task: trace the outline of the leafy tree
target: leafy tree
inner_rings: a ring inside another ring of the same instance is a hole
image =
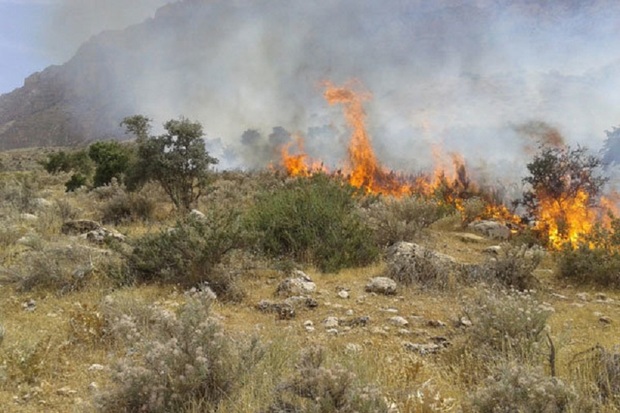
[[[170,120],[164,124],[165,134],[158,136],[148,136],[150,129],[150,120],[142,115],[125,118],[122,124],[137,137],[137,161],[133,166],[133,170],[128,181],[128,188],[133,189],[151,180],[157,181],[168,195],[175,206],[180,209],[190,209],[192,204],[201,196],[208,185],[210,178],[210,165],[216,164],[219,160],[210,156],[205,148],[202,125],[184,118],[177,120]]]
[[[575,150],[568,146],[560,148],[542,147],[539,153],[534,157],[533,161],[526,165],[530,175],[523,179],[523,182],[529,184],[530,188],[524,192],[522,202],[526,208],[530,218],[536,218],[539,212],[540,202],[542,198],[554,200],[561,209],[565,203],[570,202],[575,199],[579,192],[584,192],[588,197],[588,201],[591,206],[595,204],[607,179],[599,174],[602,164],[601,159],[588,153],[587,148],[578,146]]]
[[[40,162],[44,169],[51,174],[57,174],[61,172],[67,173],[72,172],[72,177],[64,184],[68,193],[80,187],[87,185],[93,170],[93,162],[86,150],[79,150],[69,153],[61,151],[49,155],[47,160]]]
[[[127,146],[115,141],[102,141],[92,144],[89,148],[88,155],[96,164],[95,173],[93,179],[93,186],[97,187],[109,184],[115,177],[119,182],[123,182],[123,177],[129,166],[132,155],[132,150]]]

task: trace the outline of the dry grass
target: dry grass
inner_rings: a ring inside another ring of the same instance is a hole
[[[295,367],[304,348],[320,346],[327,350],[326,368],[339,365],[355,375],[357,384],[376,387],[401,413],[457,411],[477,389],[467,381],[471,349],[452,352],[466,335],[467,327],[457,326],[465,304],[473,302],[483,289],[480,285],[459,286],[447,291],[425,291],[412,286],[401,289],[397,295],[390,297],[365,293],[364,287],[369,278],[385,273],[385,263],[325,274],[311,268],[304,269],[318,286],[313,296],[319,304],[315,309],[300,309],[292,320],[280,320],[272,313],[261,313],[254,308],[261,299],[273,299],[277,285],[286,276],[273,264],[256,260],[242,269],[239,280],[246,295],[240,303],[216,303],[213,308],[226,334],[239,341],[256,334],[266,350],[254,370],[243,379],[235,396],[223,401],[218,411],[225,413],[256,412],[266,409],[274,399],[274,388],[294,375]],[[105,277],[105,266],[100,265],[100,271],[81,288],[63,295],[47,288],[19,291],[16,284],[0,283],[0,329],[5,331],[0,346],[0,404],[2,412],[95,412],[93,401],[99,390],[113,386],[110,368],[131,351],[131,344],[110,334],[110,322],[124,314],[135,317],[148,332],[150,306],[176,311],[186,300],[185,291],[174,285],[144,285],[118,288]],[[536,299],[555,310],[549,317],[547,331],[554,345],[556,374],[565,384],[573,386],[579,398],[592,394],[591,374],[575,374],[574,357],[598,345],[610,352],[619,343],[620,295],[618,291],[571,286],[555,278],[553,260],[547,255],[534,273],[541,284]],[[20,163],[5,152],[1,158],[12,170],[0,173],[0,178],[7,180],[26,172],[14,171],[27,165],[41,178],[33,196],[66,203],[59,207],[33,211],[40,218],[35,222],[20,218],[21,211],[3,204],[0,222],[0,279],[26,269],[25,256],[49,246],[69,242],[58,230],[69,214],[79,218],[100,218],[105,199],[88,192],[64,193],[63,179],[44,177],[32,160],[38,155],[19,152]],[[488,240],[473,242],[462,236],[458,220],[448,217],[436,223],[419,238],[420,244],[466,263],[479,263],[489,258],[482,251],[495,242]],[[158,201],[151,221],[128,221],[112,227],[133,238],[172,226],[177,218],[157,187],[147,187],[144,194]],[[256,184],[244,174],[231,174],[220,186],[214,197],[250,205]],[[422,355],[407,349],[402,342],[428,344],[438,337],[445,337],[453,346],[436,354]],[[328,332],[322,323],[328,316],[346,320],[336,334]],[[550,375],[549,348],[544,346],[538,365],[543,374]],[[369,316],[368,325],[347,327],[345,322],[361,316]],[[398,327],[389,320],[396,315],[407,318],[409,326]],[[607,404],[598,408],[603,413],[620,412],[620,407]],[[234,185],[241,185],[247,193],[240,195],[234,191]],[[24,243],[16,241],[30,233],[34,240]],[[343,289],[349,291],[349,298],[340,298],[337,293]],[[27,311],[29,299],[37,303],[33,311]],[[581,292],[589,293],[586,302],[576,296]],[[188,407],[188,412],[200,412],[200,405]],[[306,331],[306,321],[311,321],[315,331]],[[606,300],[597,300],[597,292],[606,295]],[[280,185],[276,179],[268,185]]]

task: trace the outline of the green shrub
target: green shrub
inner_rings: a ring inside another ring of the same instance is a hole
[[[375,242],[382,247],[389,246],[400,241],[413,241],[422,230],[449,213],[449,208],[433,200],[412,196],[401,198],[393,198],[389,197],[379,198],[362,211],[365,220],[374,233]]]
[[[288,412],[305,413],[375,413],[388,412],[388,406],[376,389],[368,387],[361,387],[357,384],[355,375],[338,365],[331,368],[322,367],[325,360],[325,351],[320,348],[311,347],[305,352],[297,366],[297,370],[293,376],[279,385],[276,389],[275,400],[265,413],[284,413]]]
[[[249,214],[248,226],[258,234],[257,243],[260,250],[270,256],[291,258],[298,261],[314,264],[323,272],[334,271],[345,267],[366,265],[376,259],[378,251],[373,242],[372,232],[357,212],[354,198],[357,191],[347,184],[324,175],[316,175],[310,178],[296,179],[283,188],[278,189],[260,198]]]
[[[96,142],[89,146],[88,151],[88,156],[95,162],[96,166],[93,178],[93,186],[97,187],[109,184],[114,178],[119,182],[123,182],[123,178],[129,167],[135,151],[130,146],[114,141],[101,141]]]
[[[575,248],[569,246],[565,248],[559,253],[558,266],[558,276],[581,284],[591,284],[608,287],[620,288],[620,251],[601,247],[591,247],[585,244],[582,244]]]
[[[576,412],[585,413],[592,410],[583,405],[578,405],[576,392],[569,386],[558,379],[545,375],[541,369],[515,363],[510,363],[501,366],[469,398],[469,409],[464,410],[479,413],[561,413]]]
[[[67,192],[73,192],[81,187],[86,186],[87,186],[88,182],[88,177],[80,173],[75,173],[73,174],[72,174],[69,180],[65,183],[65,187]]]
[[[223,270],[217,266],[227,253],[242,246],[242,232],[240,215],[236,211],[214,207],[208,210],[203,219],[189,216],[184,220],[178,222],[175,227],[157,234],[149,234],[137,240],[127,262],[128,268],[138,282],[152,282],[179,283],[185,286],[190,286],[205,282],[223,299],[238,300],[243,296],[235,276]]]
[[[159,310],[150,327],[156,333],[149,336],[141,336],[139,326],[129,317],[122,321],[133,333],[132,348],[136,350],[137,357],[128,356],[117,365],[113,375],[113,387],[99,396],[95,402],[100,412],[173,412],[182,411],[190,406],[201,411],[216,411],[221,401],[233,397],[245,375],[251,371],[263,354],[257,340],[252,340],[246,344],[227,336],[212,316],[210,310],[212,298],[202,293],[188,298],[187,303],[175,314],[165,310]]]

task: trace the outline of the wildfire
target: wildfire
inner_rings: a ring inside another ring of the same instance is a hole
[[[445,155],[439,146],[432,147],[433,157],[437,166],[432,174],[412,176],[395,173],[382,166],[375,154],[366,127],[366,114],[364,110],[363,103],[371,99],[371,94],[364,91],[360,92],[357,83],[350,83],[339,87],[327,82],[323,96],[329,104],[342,106],[345,119],[351,131],[348,147],[347,159],[338,174],[345,177],[352,186],[363,189],[367,193],[400,197],[414,194],[429,197],[436,197],[444,204],[453,206],[465,216],[466,200],[479,197],[485,203],[484,211],[479,214],[478,219],[496,219],[515,228],[521,226],[521,218],[517,216],[504,205],[478,186],[469,177],[464,159],[458,154]],[[580,190],[577,194],[556,199],[542,194],[537,194],[539,201],[539,214],[534,230],[547,235],[549,247],[558,249],[568,242],[574,245],[586,235],[590,233],[600,216],[590,205],[588,194]],[[312,159],[305,153],[303,138],[298,136],[295,141],[281,148],[281,166],[291,176],[307,177],[318,172],[330,173],[323,164]],[[610,207],[618,202],[604,198],[601,202],[611,211],[616,211]],[[447,165],[446,159],[451,159],[451,166]]]

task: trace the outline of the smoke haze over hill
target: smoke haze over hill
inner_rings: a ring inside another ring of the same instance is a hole
[[[67,64],[33,79],[40,91],[52,79],[63,91],[62,110],[89,140],[110,134],[123,135],[116,127],[122,116],[140,112],[160,122],[181,115],[202,121],[209,139],[219,139],[214,155],[222,157],[224,147],[228,149],[225,165],[263,166],[273,155],[269,143],[275,127],[305,136],[307,152],[332,164],[342,157],[347,132],[339,107],[329,107],[322,97],[322,83],[328,80],[337,84],[356,78],[374,97],[366,103],[370,132],[379,156],[388,167],[412,171],[429,165],[434,147],[441,145],[444,152],[461,151],[472,165],[503,166],[492,171],[514,171],[513,165],[522,165],[532,136],[523,125],[539,124],[562,135],[570,143],[579,142],[598,149],[605,136],[604,131],[620,124],[620,65],[620,59],[614,52],[620,45],[620,4],[615,1],[454,1],[415,1],[333,0],[324,2],[257,0],[185,0],[162,7],[151,19],[122,31],[106,32],[87,41]],[[88,1],[92,8],[106,18],[144,12],[145,7],[166,1],[137,1],[128,6],[124,1]],[[78,19],[50,34],[50,39],[74,39],[90,21]],[[253,144],[263,144],[263,150],[244,149],[242,134],[252,129],[259,133]],[[7,104],[0,101],[0,143],[8,129]],[[61,10],[71,10],[79,2],[65,1]]]

